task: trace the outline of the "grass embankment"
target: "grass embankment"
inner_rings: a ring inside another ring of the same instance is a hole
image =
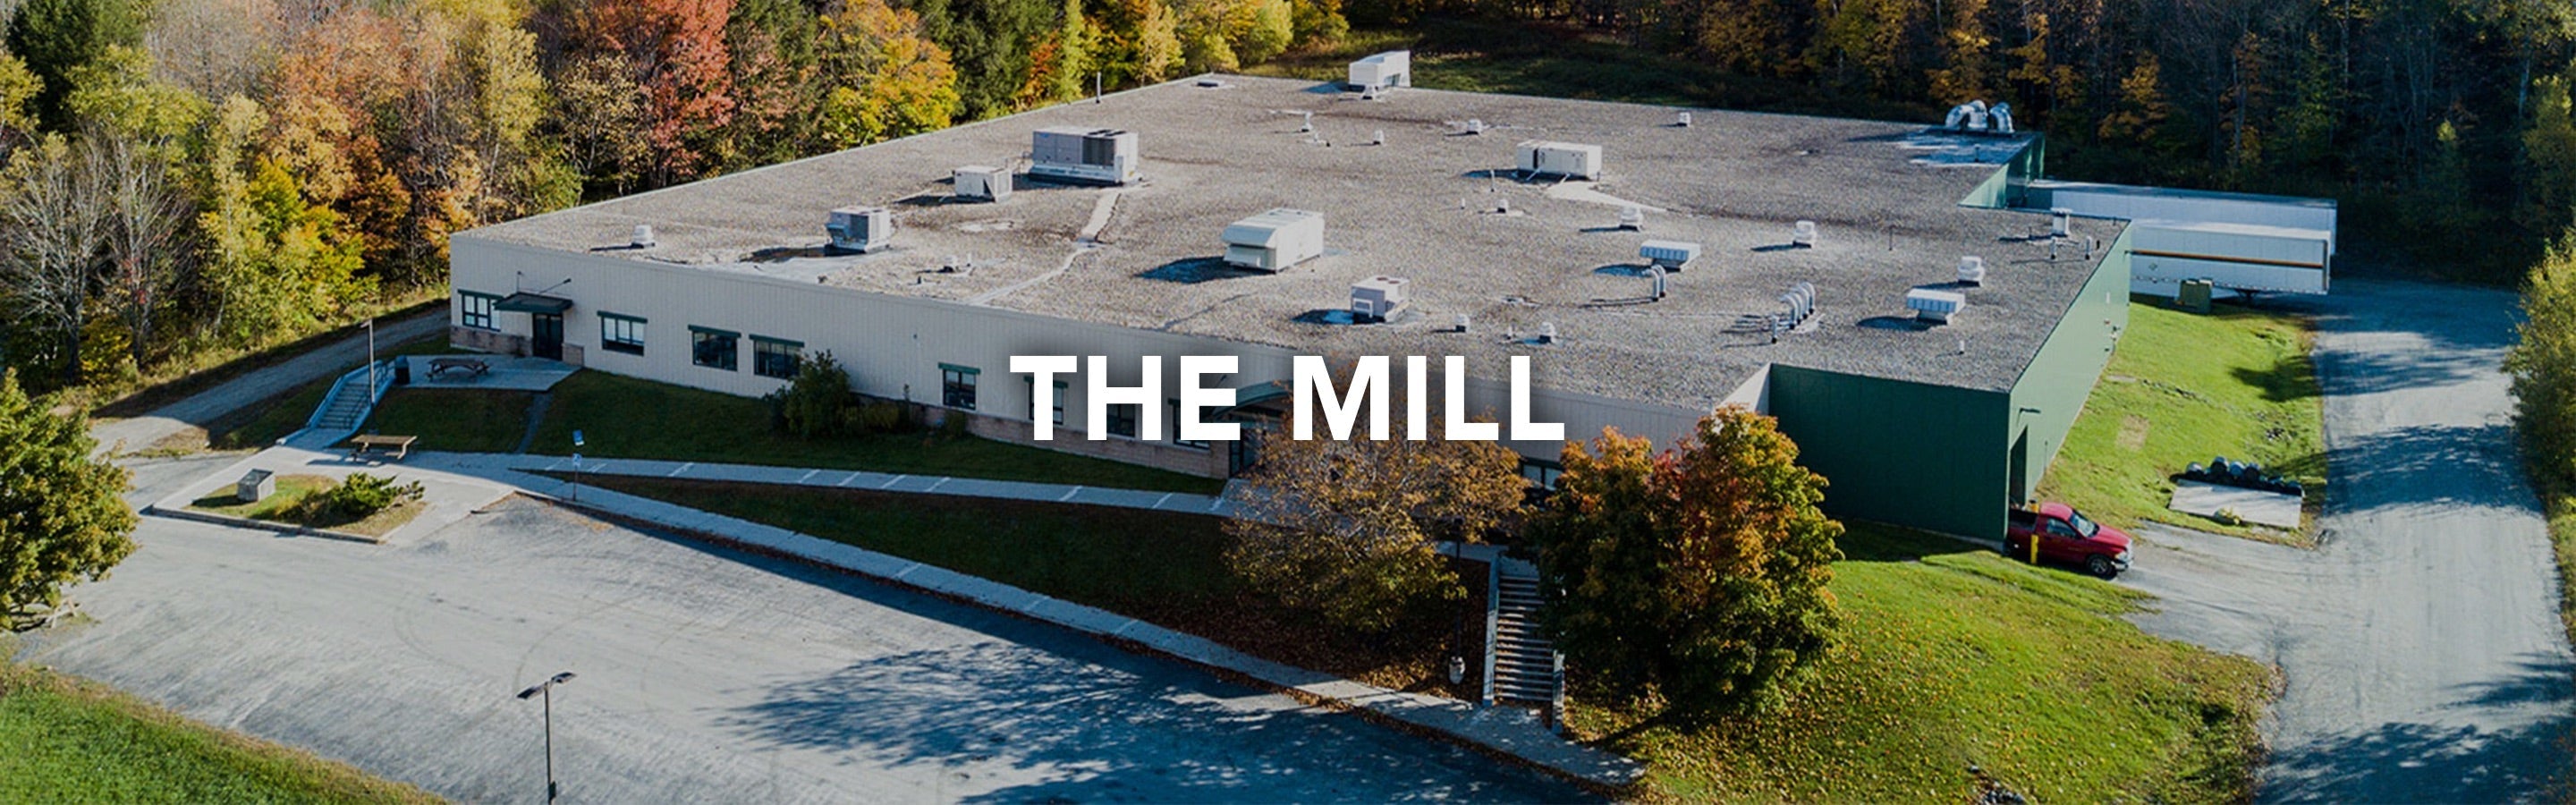
[[[1662,800],[1906,802],[1971,801],[1976,790],[1971,763],[2034,801],[2232,802],[2246,800],[2258,751],[2257,723],[2270,693],[2272,673],[2256,662],[2150,636],[2117,617],[2137,605],[2139,594],[2073,574],[2029,567],[1937,537],[1869,524],[1852,524],[1832,586],[1848,624],[1837,646],[1789,690],[1785,704],[1770,714],[1686,729],[1657,724],[1635,727],[1633,717],[1576,702],[1567,719],[1577,733],[1649,763],[1644,798]]]
[[[2029,567],[1937,537],[1866,524],[1853,526],[1833,585],[1850,622],[1842,642],[1778,713],[1686,730],[1652,724],[1606,743],[1651,764],[1645,795],[1659,799],[1898,801],[1966,799],[1971,762],[2037,799],[2220,801],[2245,797],[2270,673],[2254,662],[2148,636],[2118,617],[2137,604],[2138,594],[2073,574]],[[1438,649],[1336,646],[1351,639],[1283,615],[1228,574],[1221,557],[1228,540],[1211,517],[1052,504],[610,477],[609,488],[786,528],[1108,609],[1224,642],[1261,656],[1398,687],[1426,686]],[[1600,738],[1630,726],[1621,714],[1577,705],[1572,724],[1589,737]]]
[[[463,452],[512,452],[517,449],[527,428],[528,407],[533,403],[534,393],[517,391],[432,388],[397,388],[387,393],[363,428],[370,432],[418,436],[414,449]]]
[[[1364,644],[1343,638],[1248,588],[1226,568],[1222,553],[1230,543],[1216,517],[1052,503],[753,484],[712,483],[629,477],[585,476],[582,482],[697,509],[729,515],[920,562],[1119,613],[1228,644],[1250,653],[1397,689],[1428,690],[1445,684],[1436,671],[1449,631],[1445,620],[1413,629],[1388,641]]]
[[[343,375],[360,367],[364,363],[354,363],[334,370],[328,376],[304,384],[228,414],[209,424],[201,444],[159,445],[162,450],[183,452],[203,447],[221,450],[264,448],[304,427],[334,383]],[[444,354],[455,351],[447,345],[445,334],[441,334],[400,344],[380,345],[380,356]]]
[[[91,407],[93,417],[120,418],[142,415],[250,372],[289,360],[322,346],[365,334],[362,321],[371,316],[384,324],[446,310],[447,290],[443,284],[398,292],[382,304],[361,305],[347,312],[349,323],[283,340],[272,339],[237,346],[184,348],[135,378],[95,380],[74,392],[72,398]]]
[[[2208,316],[2185,312],[2141,298],[2130,305],[2130,325],[2039,490],[2042,498],[2063,501],[2096,518],[2123,527],[2145,520],[2293,544],[2309,544],[2310,536],[2255,526],[2233,526],[2167,509],[2174,486],[2169,477],[2216,455],[2264,464],[2269,471],[2302,481],[2311,515],[2324,498],[2326,468],[2321,436],[2322,398],[2309,355],[2314,333],[2307,316],[2219,304]]]
[[[236,517],[276,522],[379,538],[408,523],[424,510],[428,504],[418,499],[401,500],[372,515],[357,519],[319,512],[306,504],[307,498],[333,488],[339,481],[320,475],[286,475],[275,478],[274,492],[258,501],[242,501],[232,489],[221,490],[191,502],[189,508]]]
[[[1040,482],[1207,494],[1222,490],[1223,481],[973,437],[924,431],[806,440],[773,430],[770,411],[765,401],[585,370],[556,385],[532,447],[533,452],[558,455],[570,452],[572,431],[585,432],[585,457],[640,458],[807,467]]]
[[[237,803],[327,802],[437,802],[437,798],[410,786],[373,777],[354,768],[282,746],[200,724],[111,689],[41,669],[0,662],[0,774],[0,802]]]

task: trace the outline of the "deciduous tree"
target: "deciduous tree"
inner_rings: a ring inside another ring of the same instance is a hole
[[[60,605],[65,586],[103,577],[134,549],[128,536],[136,524],[136,514],[120,499],[129,479],[125,470],[89,455],[95,444],[87,433],[86,416],[55,416],[46,401],[31,399],[19,386],[14,372],[0,372],[0,522],[7,525],[0,529],[0,616],[19,617],[43,613]]]
[[[1542,616],[1570,663],[1604,692],[1621,698],[1660,698],[1674,717],[1699,718],[1755,706],[1782,681],[1820,656],[1839,620],[1827,586],[1842,527],[1818,511],[1825,480],[1795,463],[1796,448],[1767,417],[1731,405],[1702,420],[1695,432],[1673,450],[1655,455],[1649,441],[1608,430],[1590,446],[1568,444],[1557,491],[1528,529],[1544,579],[1555,595]]]
[[[15,152],[0,179],[0,289],[11,315],[52,336],[62,353],[58,354],[64,386],[81,381],[83,335],[91,317],[90,300],[105,239],[104,204],[106,197],[99,175],[66,138],[50,134],[37,145]]]
[[[2517,328],[2519,337],[2505,362],[2516,404],[2516,424],[2525,460],[2543,484],[2552,485],[2554,494],[2576,493],[2576,229],[2571,229],[2554,244],[2540,263],[2531,271],[2521,291],[2524,320]]]

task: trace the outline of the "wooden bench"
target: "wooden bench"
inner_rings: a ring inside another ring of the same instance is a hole
[[[470,376],[479,376],[489,372],[488,362],[476,358],[454,357],[439,357],[430,359],[429,376],[434,378],[448,371],[457,371],[464,372]]]
[[[353,459],[362,458],[372,450],[389,450],[393,452],[392,460],[397,462],[406,458],[409,447],[416,441],[417,436],[399,435],[361,434],[350,438],[349,443],[353,446],[349,456]]]

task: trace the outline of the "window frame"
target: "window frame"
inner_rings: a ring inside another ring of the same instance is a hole
[[[1556,490],[1564,470],[1561,464],[1557,462],[1525,458],[1520,462],[1519,474],[1534,487],[1552,491]]]
[[[1105,406],[1107,419],[1105,426],[1107,435],[1132,439],[1138,439],[1141,416],[1141,404],[1127,404],[1113,403]]]
[[[801,371],[804,342],[756,335],[749,336],[753,346],[753,372],[755,376],[777,379],[792,379]],[[783,353],[775,352],[776,348],[785,348],[784,357],[786,363],[783,374],[774,374],[766,370],[767,360]]]
[[[691,362],[693,366],[732,372],[740,372],[740,333],[709,327],[690,325],[691,341]],[[722,353],[721,363],[707,363],[707,358],[714,353],[702,346],[712,339],[723,339],[728,346]]]
[[[1065,381],[1051,381],[1055,392],[1052,398],[1052,424],[1057,427],[1064,427],[1066,423],[1066,401],[1069,384]],[[1030,377],[1023,377],[1024,386],[1030,394],[1031,399],[1034,399],[1034,379]]]
[[[974,367],[944,363],[937,364],[941,372],[942,406],[953,410],[977,411],[981,369]]]
[[[1209,443],[1205,441],[1192,441],[1183,439],[1181,433],[1181,418],[1182,404],[1178,398],[1168,398],[1168,405],[1171,416],[1172,428],[1172,442],[1177,446],[1190,449],[1203,450],[1211,449]]]
[[[642,317],[606,312],[597,313],[601,326],[600,346],[604,351],[641,356],[645,354],[646,345],[645,336],[646,319]],[[620,338],[619,329],[625,330],[626,338]],[[622,326],[612,330],[613,325]]]
[[[502,297],[495,295],[463,290],[458,290],[460,327],[498,332],[497,319],[497,304]],[[476,302],[480,303],[478,312]]]

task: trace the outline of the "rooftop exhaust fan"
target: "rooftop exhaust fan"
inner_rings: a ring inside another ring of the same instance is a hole
[[[1963,285],[1975,286],[1981,285],[1986,273],[1986,265],[1980,256],[1963,256],[1958,265],[1958,282]]]
[[[1818,230],[1815,222],[1808,220],[1795,221],[1793,226],[1792,243],[1796,247],[1813,248],[1818,242]]]
[[[2051,220],[2050,235],[2056,238],[2066,238],[2071,236],[2071,225],[2072,209],[2059,207],[2050,209]]]
[[[1693,125],[1693,117],[1691,112],[1685,111],[1677,113],[1676,127],[1688,128]]]
[[[1470,135],[1479,135],[1485,132],[1487,127],[1485,123],[1480,119],[1471,119],[1466,122],[1462,128],[1462,133]]]
[[[650,225],[638,224],[633,229],[630,241],[631,248],[643,249],[654,247],[657,243]]]
[[[1553,344],[1559,336],[1556,326],[1553,322],[1543,322],[1539,325],[1539,329],[1534,343],[1541,344]]]
[[[1640,207],[1633,205],[1622,206],[1619,213],[1617,229],[1623,231],[1641,231],[1643,222],[1643,212]]]
[[[1947,323],[1967,305],[1966,295],[1953,291],[1946,291],[1927,288],[1917,288],[1907,292],[1906,305],[1915,312],[1918,320],[1938,324]]]
[[[1472,322],[1470,314],[1461,313],[1456,316],[1455,323],[1456,331],[1463,334],[1471,331],[1471,326]]]
[[[1379,145],[1381,146],[1385,144],[1385,133],[1383,129],[1378,129],[1373,131],[1371,142],[1372,145]]]

